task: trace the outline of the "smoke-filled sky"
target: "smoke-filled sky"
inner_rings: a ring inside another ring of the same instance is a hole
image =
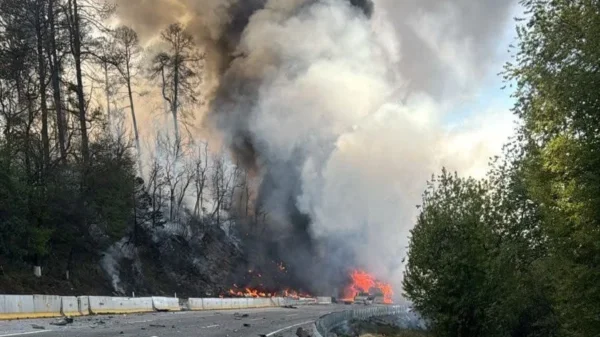
[[[489,157],[499,153],[501,145],[511,133],[513,118],[509,112],[510,100],[498,89],[503,85],[495,75],[501,71],[512,30],[511,18],[516,11],[515,0],[376,0],[371,18],[345,0],[120,0],[119,16],[123,22],[134,27],[147,42],[167,25],[178,20],[186,21],[188,29],[209,51],[209,83],[218,83],[206,122],[239,155],[251,158],[263,181],[261,199],[269,208],[272,226],[284,232],[292,225],[288,201],[311,219],[310,236],[318,242],[327,242],[331,237],[345,238],[357,265],[396,285],[400,285],[408,231],[414,224],[416,208],[427,179],[444,165],[463,174],[483,175]],[[229,57],[232,52],[243,56],[232,61]],[[248,23],[238,18],[251,13]]]

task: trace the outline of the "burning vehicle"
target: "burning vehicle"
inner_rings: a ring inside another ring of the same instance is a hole
[[[390,284],[380,281],[370,274],[364,271],[358,270],[354,270],[350,275],[351,283],[344,289],[342,299],[337,301],[349,304],[363,304],[367,305],[372,304],[393,304],[393,291]]]
[[[358,294],[357,295],[354,299],[354,304],[361,304],[368,305],[373,304],[374,296],[370,294],[367,292],[362,292]]]

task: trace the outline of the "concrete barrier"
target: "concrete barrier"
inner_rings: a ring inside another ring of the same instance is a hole
[[[36,315],[36,317],[61,317],[61,308],[62,302],[60,296],[50,295],[33,295],[34,312]]]
[[[273,297],[268,300],[270,300],[272,305],[270,306],[277,307],[282,307],[284,304],[284,299],[280,297]]]
[[[225,298],[220,300],[222,307],[222,309],[239,309],[239,307],[237,305],[236,299],[230,298]]]
[[[121,297],[85,296],[76,297],[72,296],[26,295],[0,295],[0,320],[7,319],[57,317],[62,315],[71,316],[77,316],[93,314],[104,314],[137,313],[157,311],[178,311],[182,309],[178,298],[160,297],[131,298]],[[185,304],[189,310],[213,310],[279,307],[287,305],[297,305],[317,303],[330,304],[332,298],[308,299],[297,300],[290,298],[275,297],[271,298],[190,298]]]
[[[233,305],[235,309],[247,309],[248,307],[248,301],[251,299],[247,298],[235,298],[237,299],[233,299]]]
[[[263,308],[270,307],[274,306],[269,298],[250,298],[249,300],[248,298],[247,308]]]
[[[189,298],[188,301],[188,309],[194,311],[204,310],[203,299],[201,298]]]
[[[35,315],[33,301],[33,296],[29,295],[0,295],[0,319],[4,320],[9,319],[28,318],[32,318],[39,317]]]
[[[39,295],[0,295],[0,320],[13,319],[36,318],[57,317],[61,316],[61,297],[57,296]]]
[[[89,298],[88,296],[81,296],[77,297],[78,306],[78,310],[80,314],[80,315],[85,316],[90,315]]]
[[[228,309],[232,309],[230,308],[226,308],[224,305],[224,300],[226,299],[214,298],[203,298],[202,301],[203,310],[215,310]]]
[[[152,297],[152,304],[154,308],[154,310],[159,311],[180,311],[181,309],[178,298],[158,297]]]
[[[317,299],[316,299],[318,304],[332,304],[332,297],[317,297]]]
[[[131,313],[135,313],[150,312],[154,311],[153,305],[151,297],[137,298],[113,297],[105,297],[89,296],[89,309],[92,314],[108,314]]]
[[[72,317],[76,316],[80,316],[81,314],[79,310],[79,306],[77,297],[73,296],[65,296],[61,297],[61,311],[62,315]]]

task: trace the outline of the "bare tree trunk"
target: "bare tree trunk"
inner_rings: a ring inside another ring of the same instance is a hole
[[[179,130],[178,119],[178,111],[179,89],[179,78],[180,76],[179,71],[180,63],[179,65],[180,60],[180,56],[177,52],[175,56],[174,67],[173,93],[172,112],[174,124],[174,130],[176,139],[177,149],[179,149],[181,142]]]
[[[81,42],[80,16],[79,16],[77,0],[69,0],[69,6],[72,11],[72,27],[71,31],[72,37],[72,50],[74,59],[77,83],[76,91],[78,102],[77,102],[79,113],[79,117],[81,132],[81,142],[83,161],[86,168],[89,164],[89,143],[87,131],[87,123],[85,101],[84,91],[83,86]]]
[[[170,190],[170,221],[174,221],[174,211],[175,197],[175,193],[174,188],[171,183]]]
[[[35,24],[38,60],[39,91],[40,93],[40,104],[42,116],[42,128],[41,132],[43,152],[43,167],[41,177],[45,176],[43,172],[50,166],[50,149],[48,129],[48,116],[46,84],[46,65],[44,57],[43,24],[42,20],[44,16],[43,7],[43,3],[39,0],[37,0],[36,7],[36,13]]]
[[[143,169],[141,156],[141,147],[139,134],[137,121],[135,112],[131,79],[130,67],[129,62],[127,62],[126,69],[126,78],[128,94],[133,125],[135,139],[136,143],[137,157],[138,167],[140,176],[144,177],[143,176]]]
[[[51,73],[54,101],[56,111],[58,135],[59,150],[61,161],[65,162],[67,157],[66,148],[66,122],[62,106],[62,101],[60,83],[60,62],[57,55],[55,19],[54,12],[54,0],[49,0],[48,5],[48,18],[50,25],[50,37],[49,35],[50,47]]]
[[[109,126],[109,129],[112,133],[113,127],[112,118],[112,114],[110,106],[110,90],[109,85],[108,66],[108,62],[104,61],[103,63],[104,67],[105,83],[105,93],[107,117],[107,121]]]

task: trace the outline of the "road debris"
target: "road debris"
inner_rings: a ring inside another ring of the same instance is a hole
[[[61,320],[54,322],[49,323],[50,325],[59,326],[65,326],[69,324],[72,324],[74,320],[73,319],[73,318],[65,316]]]
[[[35,324],[33,324],[31,325],[33,329],[45,330],[45,328],[46,327]]]
[[[304,329],[301,327],[299,327],[296,332],[296,336],[301,337],[311,337],[311,336],[308,331]]]
[[[249,314],[241,314],[236,312],[235,314],[234,312],[234,316],[233,314],[235,320],[242,320],[240,319],[245,318],[249,317]]]

